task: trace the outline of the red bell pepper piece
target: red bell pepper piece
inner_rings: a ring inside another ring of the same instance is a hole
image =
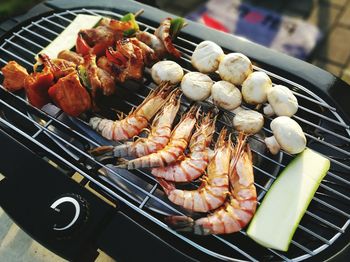
[[[69,115],[73,116],[77,116],[91,108],[91,99],[89,94],[85,88],[80,83],[78,74],[75,72],[59,79],[55,85],[51,86],[48,92],[49,95],[58,107],[60,107],[63,111]]]
[[[99,57],[105,54],[105,50],[112,45],[113,45],[113,42],[104,42],[102,43],[97,43],[94,47],[90,49],[90,54],[94,54],[98,57]]]
[[[76,52],[84,56],[88,54],[94,54],[99,57],[100,56],[102,56],[105,52],[106,49],[112,45],[113,45],[113,42],[109,41],[107,41],[95,44],[93,47],[90,47],[86,41],[84,39],[81,34],[78,34],[78,36],[76,42]]]
[[[83,56],[84,56],[90,53],[90,50],[91,48],[83,38],[81,34],[78,34],[78,36],[76,42],[76,51],[77,53],[82,55]]]
[[[24,82],[24,86],[29,102],[34,106],[38,108],[40,108],[51,101],[51,100],[48,94],[48,90],[51,85],[53,85],[54,81],[54,76],[50,69],[48,67],[44,67],[43,71],[34,73],[25,78]]]

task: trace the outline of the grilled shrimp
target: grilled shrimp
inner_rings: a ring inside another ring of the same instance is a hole
[[[107,119],[103,119],[99,117],[94,117],[90,119],[89,123],[92,128],[100,133],[104,137],[110,140],[120,141],[129,139],[140,133],[143,129],[147,127],[149,121],[159,110],[164,104],[167,100],[170,92],[172,88],[168,83],[162,83],[159,87],[150,93],[141,104],[134,110],[130,112],[128,116],[123,119],[114,121]]]
[[[118,167],[130,169],[142,168],[149,167],[162,167],[170,164],[176,162],[179,157],[183,155],[183,153],[187,146],[197,119],[199,110],[196,106],[193,106],[182,118],[172,132],[169,143],[162,149],[154,153],[129,161],[125,160],[118,165]]]
[[[220,133],[215,149],[215,154],[208,164],[207,173],[199,188],[195,190],[182,190],[176,189],[174,184],[163,179],[158,179],[161,186],[162,186],[170,201],[192,211],[201,212],[207,212],[217,208],[225,202],[229,188],[229,179],[228,175],[230,166],[230,160],[232,148],[232,144],[230,140],[225,139],[227,131],[224,127]]]
[[[96,156],[106,156],[119,157],[132,156],[139,157],[150,154],[156,152],[166,146],[169,141],[171,133],[171,127],[174,120],[177,112],[180,106],[180,102],[179,93],[181,92],[178,88],[171,96],[161,111],[154,118],[150,133],[147,138],[141,138],[133,142],[127,142],[121,145],[115,147],[111,146],[105,146],[99,147],[94,149],[91,153]]]
[[[212,114],[210,113],[203,118],[202,123],[198,126],[196,131],[193,135],[191,139],[189,147],[191,152],[190,155],[175,164],[164,167],[154,168],[152,170],[152,174],[158,178],[162,178],[168,181],[181,182],[188,182],[192,181],[196,179],[204,173],[207,167],[209,160],[208,147],[211,142],[213,134],[215,130],[215,122],[216,118],[212,118]]]
[[[225,234],[237,232],[247,225],[255,212],[257,203],[257,196],[256,189],[254,185],[254,179],[251,150],[247,144],[243,150],[243,151],[236,153],[239,155],[231,161],[230,182],[230,196],[228,200],[225,204],[214,212],[206,217],[200,218],[194,221],[192,218],[181,216],[168,217],[167,221],[180,231],[192,231],[196,234],[200,235],[217,234]],[[235,165],[234,163],[236,158],[237,160]]]
[[[160,25],[156,30],[154,33],[159,39],[161,39],[168,53],[178,58],[182,57],[180,51],[175,48],[172,42],[172,37],[170,36],[171,18],[166,18],[166,19],[162,21]]]
[[[150,47],[141,41],[136,38],[132,37],[134,38],[130,38],[130,42],[131,41],[133,45],[135,45],[141,49],[143,54],[143,59],[146,66],[148,66],[153,65],[156,61],[160,60],[159,59],[155,51]]]
[[[66,50],[61,50],[63,51],[59,52],[57,58],[63,59],[74,63],[74,64],[78,66],[78,65],[83,63],[84,61],[83,57],[75,52],[74,51]]]
[[[158,60],[162,59],[165,55],[166,54],[166,50],[164,45],[162,41],[156,36],[155,35],[148,32],[142,31],[140,31],[136,33],[136,38],[147,45],[154,50],[158,58]]]

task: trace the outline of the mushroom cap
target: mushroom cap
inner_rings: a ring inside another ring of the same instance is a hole
[[[215,83],[214,83],[211,90],[211,93],[214,104],[227,110],[232,110],[239,106],[240,105],[242,100],[242,96],[238,88],[232,84],[226,81],[219,81]]]
[[[267,94],[268,90],[272,87],[272,82],[268,75],[266,73],[257,71],[252,73],[251,73],[243,83],[242,86],[242,94],[243,98],[247,103],[252,104],[259,104],[263,103],[267,101]]]
[[[262,114],[256,111],[252,110],[239,110],[233,119],[233,125],[236,130],[243,132],[247,134],[254,134],[259,132],[262,128],[264,124],[264,118]]]
[[[280,85],[275,85],[274,87],[269,89],[267,93],[267,98],[269,103],[273,109],[276,115],[281,116],[289,116],[289,117],[293,115],[297,112],[298,108],[298,102],[291,90],[284,86]]]
[[[211,41],[203,41],[196,47],[192,55],[191,60],[192,65],[198,70],[203,73],[210,73],[215,71],[218,69],[219,63],[221,59],[224,55],[224,53],[220,46],[215,43]]]
[[[228,81],[234,84],[235,85],[241,85],[248,75],[252,73],[253,69],[252,64],[248,57],[240,53],[231,53],[224,56],[219,65],[219,69],[218,69],[220,77],[222,78],[222,80]]]
[[[166,60],[164,61],[160,61],[153,65],[151,71],[152,79],[153,79],[155,83],[159,84],[163,81],[168,81],[172,84],[176,84],[180,82],[183,77],[184,73],[182,68],[180,65],[173,61]]]
[[[210,96],[213,83],[212,79],[208,76],[202,73],[198,72],[192,72],[185,74],[185,75],[182,79],[181,84],[181,88],[186,97],[192,100],[197,101],[202,101],[206,99]]]
[[[285,116],[281,116],[276,118],[271,122],[270,126],[275,138],[282,149],[289,153],[294,154],[299,153],[305,149],[306,145],[306,138],[304,133],[302,129],[298,123],[289,117]]]

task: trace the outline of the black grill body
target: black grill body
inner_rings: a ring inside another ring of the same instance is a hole
[[[120,261],[136,261],[143,260],[168,261],[257,260],[272,261],[294,259],[294,253],[284,253],[266,249],[256,244],[242,233],[222,237],[219,242],[209,237],[201,237],[174,234],[164,229],[162,225],[154,222],[162,220],[162,216],[151,210],[141,211],[133,207],[138,201],[134,199],[123,201],[123,192],[117,196],[110,190],[104,190],[97,184],[90,181],[89,176],[105,186],[110,186],[98,177],[92,163],[80,156],[71,155],[57,145],[45,132],[37,136],[39,141],[53,151],[49,152],[20,133],[13,132],[10,127],[0,124],[0,146],[7,149],[1,153],[0,172],[6,176],[0,183],[0,204],[13,220],[23,229],[35,239],[51,250],[67,259],[77,261],[93,261],[96,257],[98,248]],[[178,43],[186,48],[192,48],[186,41],[197,43],[204,39],[213,41],[223,47],[225,52],[241,52],[251,58],[255,65],[274,74],[276,83],[288,79],[314,93],[331,108],[335,108],[343,124],[338,130],[339,135],[349,138],[350,108],[350,88],[346,83],[320,68],[252,43],[205,27],[190,21],[188,25],[180,35],[186,40]],[[172,16],[160,10],[131,1],[108,1],[104,0],[97,2],[83,1],[54,0],[45,2],[35,7],[26,14],[7,21],[0,25],[2,31],[1,42],[13,33],[28,25],[32,21],[54,13],[84,8],[95,10],[106,10],[122,14],[145,9],[144,14],[139,18],[142,22],[156,27],[161,19]],[[79,228],[65,234],[54,232],[52,228],[58,218],[50,206],[55,199],[72,193],[78,195],[88,203],[86,218]],[[297,260],[320,261],[332,258],[336,261],[343,261],[349,251],[349,230],[341,230],[337,239],[321,252],[310,251],[302,233],[296,235],[295,249],[303,250],[306,256],[299,255]],[[0,98],[13,106],[22,112],[34,114],[47,122],[51,120],[43,113],[28,107],[24,100],[18,101],[12,96],[1,89]],[[1,106],[1,118],[18,123],[23,120],[24,130],[34,136],[36,131],[23,116],[15,119],[9,118],[6,110]],[[309,109],[327,117],[331,117],[330,113],[315,105],[306,101]],[[71,179],[75,171],[71,166],[77,166],[80,172],[85,174],[85,178],[78,183]],[[216,254],[211,254],[195,247],[184,240],[181,235],[209,250],[214,249]],[[333,124],[323,120],[315,120],[321,128],[334,130]],[[332,172],[345,181],[348,173],[341,168]],[[320,222],[315,228],[317,235],[323,233],[322,227],[328,227]],[[335,188],[342,192],[349,190],[348,184],[342,188],[335,184]],[[342,144],[341,148],[349,153],[349,144]],[[344,166],[349,166],[349,159],[340,160]],[[312,241],[321,241],[317,236],[311,236]],[[320,145],[314,145],[315,149],[326,150]],[[281,163],[286,164],[291,159],[287,157]],[[321,197],[324,192],[320,191],[319,201],[325,201]],[[304,224],[309,225],[311,222],[303,218]],[[332,205],[332,199],[327,196],[329,200],[328,205]],[[86,189],[87,184],[95,194]],[[344,208],[350,203],[344,200]],[[330,178],[329,185],[336,183]],[[322,204],[316,201],[315,208]],[[56,118],[62,121],[63,115]],[[302,95],[308,91],[302,90]],[[294,90],[299,90],[297,85]],[[329,154],[334,154],[330,149]]]

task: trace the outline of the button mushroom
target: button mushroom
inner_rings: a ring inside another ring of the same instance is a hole
[[[268,90],[272,87],[272,82],[268,75],[266,73],[262,72],[252,72],[243,83],[242,86],[242,95],[245,102],[255,105],[263,103],[267,101],[267,94]]]
[[[304,134],[302,129],[298,123],[289,117],[285,116],[281,116],[276,118],[271,122],[270,126],[273,133],[273,136],[265,138],[265,143],[269,150],[272,154],[277,154],[281,148],[287,152],[291,154],[296,154],[301,152],[305,149],[306,145],[306,138]]]
[[[168,81],[172,84],[176,84],[180,82],[182,80],[184,73],[182,68],[180,65],[173,61],[160,61],[153,65],[151,71],[152,79],[153,79],[155,83],[159,84],[163,81]]]
[[[210,73],[215,71],[218,69],[219,63],[221,59],[224,55],[224,53],[220,46],[219,46],[215,43],[211,41],[203,41],[197,46],[192,55],[191,60],[192,65],[198,70],[203,73]]]
[[[298,109],[298,102],[291,90],[284,86],[280,85],[275,85],[274,87],[269,89],[267,93],[267,97],[269,104],[270,105],[265,106],[264,109],[264,114],[270,116],[274,114],[278,115],[279,116],[288,116],[290,117],[296,113]]]
[[[242,100],[242,96],[238,88],[234,85],[226,81],[218,81],[212,86],[211,93],[213,101],[214,104],[227,110],[232,110],[236,108],[240,105]]]
[[[237,112],[233,119],[233,125],[236,130],[243,132],[247,134],[254,134],[259,132],[262,128],[264,124],[264,118],[262,114],[256,111],[252,110],[246,110],[242,109]]]
[[[241,85],[248,75],[252,73],[253,69],[252,64],[248,57],[240,53],[231,53],[224,56],[219,65],[219,69],[218,69],[220,77],[222,78],[222,80],[228,81],[234,84],[235,85]]]
[[[192,72],[185,74],[185,75],[182,79],[181,84],[181,88],[186,97],[194,101],[202,101],[206,99],[210,96],[213,83],[212,79],[208,76],[204,74],[197,72]]]

